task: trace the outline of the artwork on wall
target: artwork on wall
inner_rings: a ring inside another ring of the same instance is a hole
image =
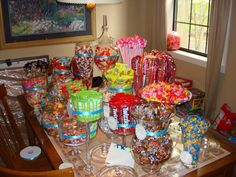
[[[75,5],[59,3],[55,0],[5,0],[1,2],[0,7],[1,37],[1,48],[10,48],[52,44],[65,43],[76,42],[95,39],[95,10],[90,11],[83,5]]]

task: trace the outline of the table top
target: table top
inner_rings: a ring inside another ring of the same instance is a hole
[[[214,130],[210,129],[207,134],[207,137],[212,144],[210,151],[206,149],[205,154],[200,156],[198,168],[190,169],[183,166],[179,158],[179,154],[182,150],[181,140],[179,134],[174,133],[171,135],[174,142],[174,147],[173,152],[171,158],[167,162],[162,165],[161,176],[165,176],[165,170],[172,176],[185,176],[189,177],[194,176],[213,176],[224,169],[231,164],[236,163],[236,146],[228,141],[221,135]],[[43,150],[54,168],[57,169],[61,163],[66,162],[71,162],[74,164],[75,176],[86,176],[83,171],[85,164],[85,144],[77,147],[70,147],[66,146],[55,137],[48,136],[42,127],[38,126],[37,117],[30,118],[30,124],[33,130],[39,138],[39,140]],[[111,140],[99,129],[96,137],[91,140],[90,144],[90,148],[92,148],[103,143],[111,144]],[[104,162],[95,162],[94,163],[92,159],[93,171],[94,176],[96,176],[97,172],[105,165]],[[143,177],[147,176],[147,175],[138,164],[135,164],[135,169],[139,176],[139,177]],[[121,137],[117,137],[112,140],[117,143],[121,143]],[[128,143],[132,136],[127,137]]]

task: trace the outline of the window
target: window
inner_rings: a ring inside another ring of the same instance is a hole
[[[188,52],[193,53],[200,55],[207,56],[208,49],[207,47],[209,22],[210,8],[211,0],[175,0],[174,3],[174,13],[173,30],[178,32],[180,34],[181,38],[181,47],[180,49]]]

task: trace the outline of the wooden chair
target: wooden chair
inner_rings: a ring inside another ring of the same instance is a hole
[[[0,167],[0,176],[3,177],[74,177],[74,174],[72,168],[69,168],[61,170],[57,170],[45,171],[37,172],[19,171],[15,170],[6,168],[4,167]]]
[[[19,153],[25,146],[26,148],[26,144],[22,136],[22,132],[21,131],[17,125],[10,108],[8,102],[6,89],[4,85],[0,85],[0,156],[6,167],[13,169],[29,171],[36,171],[51,170],[53,169],[43,152],[41,154],[37,159],[33,160],[25,160],[20,157]]]

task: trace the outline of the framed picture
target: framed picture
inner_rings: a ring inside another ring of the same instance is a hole
[[[91,11],[84,6],[86,5],[81,5],[75,4],[75,5],[59,3],[55,0],[0,0],[0,46],[1,49],[10,48],[27,47],[31,46],[44,45],[64,43],[69,43],[93,40],[96,38],[95,21],[95,9],[91,10]]]

